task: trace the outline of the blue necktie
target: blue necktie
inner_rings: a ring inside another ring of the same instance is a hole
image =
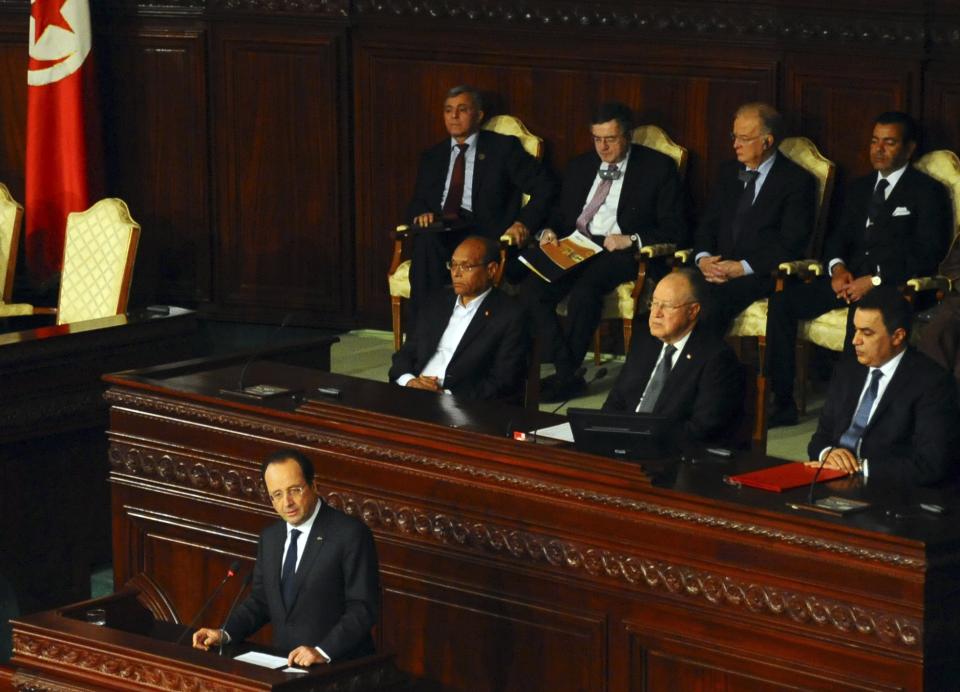
[[[870,412],[877,397],[879,385],[879,381],[883,374],[878,368],[871,371],[872,380],[856,411],[849,428],[842,435],[838,445],[856,453],[865,429],[869,421]]]
[[[281,575],[281,593],[284,604],[287,608],[291,605],[294,595],[293,585],[297,562],[298,548],[298,538],[302,531],[296,529],[292,529],[289,533],[290,540],[283,565]]]

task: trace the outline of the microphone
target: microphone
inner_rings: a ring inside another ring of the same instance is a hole
[[[815,473],[810,485],[808,494],[807,505],[814,505],[814,492],[817,481],[831,450],[824,455]]]
[[[223,629],[229,620],[241,597],[245,590],[252,580],[253,574],[253,570],[247,574],[242,583],[228,610],[221,627],[221,635],[218,655],[222,656],[223,652],[224,642]]]
[[[268,384],[260,384],[252,386],[245,386],[246,375],[250,366],[271,349],[270,344],[278,333],[289,325],[295,313],[289,312],[284,317],[279,326],[273,330],[267,340],[267,345],[259,349],[248,357],[240,372],[235,389],[221,388],[221,393],[234,395],[261,400],[294,394],[301,391],[285,387]]]
[[[592,378],[585,383],[588,386],[605,377],[608,371],[605,366],[596,370]],[[575,397],[571,396],[557,406],[548,413],[552,414],[556,413],[559,409],[568,404],[570,400]],[[586,367],[580,367],[574,375],[575,379],[583,376],[586,371]]]
[[[185,635],[195,627],[201,616],[207,609],[222,589],[227,581],[236,575],[240,568],[240,560],[234,560],[229,567],[226,574],[213,591],[205,603],[201,607],[187,627],[176,640],[175,644],[179,645],[182,641]]]

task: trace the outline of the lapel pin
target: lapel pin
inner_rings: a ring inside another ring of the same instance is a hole
[[[483,153],[479,153],[478,155],[478,159],[482,161],[483,160],[485,160],[485,154]]]
[[[323,540],[323,536],[317,536],[316,539],[317,542],[322,542]]]
[[[490,315],[490,311],[485,309],[484,314],[485,317],[489,317]]]
[[[692,355],[688,353],[687,355],[686,353],[686,358],[687,360],[691,360],[692,359]]]

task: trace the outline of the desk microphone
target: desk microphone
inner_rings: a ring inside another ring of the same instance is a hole
[[[247,372],[250,366],[270,350],[272,341],[279,332],[288,326],[295,314],[291,312],[285,315],[279,326],[274,329],[266,341],[267,345],[259,349],[249,356],[241,369],[235,389],[221,389],[222,393],[230,394],[259,400],[292,395],[300,391],[286,387],[268,384],[260,384],[252,386],[246,386],[245,381]]]
[[[814,497],[815,485],[828,457],[830,452],[828,451],[823,457],[818,466],[810,485],[808,494],[807,503],[809,505],[814,505]]]
[[[221,627],[221,634],[218,655],[223,656],[224,638],[224,627],[229,620],[241,597],[245,590],[252,580],[253,576],[253,571],[250,571],[244,579],[226,614]]]
[[[175,644],[179,645],[182,641],[185,635],[195,627],[201,616],[207,609],[222,589],[227,581],[236,575],[240,568],[240,560],[234,560],[229,567],[226,574],[213,591],[205,603],[201,607],[187,627],[176,640]]]
[[[592,378],[584,383],[587,387],[595,382],[604,378],[608,372],[605,366],[596,370]],[[575,397],[571,396],[564,401],[548,413],[553,414],[567,404]],[[586,371],[586,367],[581,367],[574,373],[574,379],[582,377]]]

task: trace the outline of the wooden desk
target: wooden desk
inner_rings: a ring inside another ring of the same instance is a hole
[[[213,692],[272,690],[290,692],[389,689],[406,689],[406,680],[394,667],[390,656],[379,655],[335,665],[313,667],[306,673],[284,673],[233,660],[232,656],[238,652],[228,647],[224,656],[192,649],[187,638],[182,644],[175,643],[185,628],[173,619],[162,593],[148,579],[138,579],[125,591],[109,596],[13,620],[14,657],[12,663],[16,668],[9,679],[14,689],[56,690],[203,690]],[[86,623],[85,614],[89,608],[101,608],[106,611],[107,624],[101,627]]]
[[[479,690],[783,689],[945,689],[960,680],[958,657],[958,495],[946,490],[910,494],[834,482],[828,491],[865,496],[877,505],[847,520],[794,512],[783,501],[803,499],[805,489],[779,495],[726,486],[722,475],[773,461],[745,455],[728,464],[674,462],[649,475],[636,465],[506,438],[507,429],[541,425],[557,418],[503,406],[458,404],[453,398],[291,367],[262,365],[277,384],[341,387],[337,400],[252,402],[226,400],[218,389],[236,379],[236,368],[195,371],[176,367],[108,377],[115,572],[119,584],[142,570],[163,587],[180,616],[188,620],[233,558],[252,564],[257,533],[274,518],[258,474],[259,460],[279,446],[296,446],[313,457],[325,501],[363,519],[376,532],[383,588],[380,650],[395,651],[400,668],[448,689]],[[887,505],[933,498],[953,508],[954,518],[888,519]],[[219,623],[231,594],[206,620]]]
[[[168,316],[137,313],[75,323],[0,334],[0,527],[0,569],[14,586],[23,613],[89,597],[91,565],[110,561],[107,473],[104,431],[109,417],[102,374],[198,354],[199,326],[195,313],[174,308]]]

